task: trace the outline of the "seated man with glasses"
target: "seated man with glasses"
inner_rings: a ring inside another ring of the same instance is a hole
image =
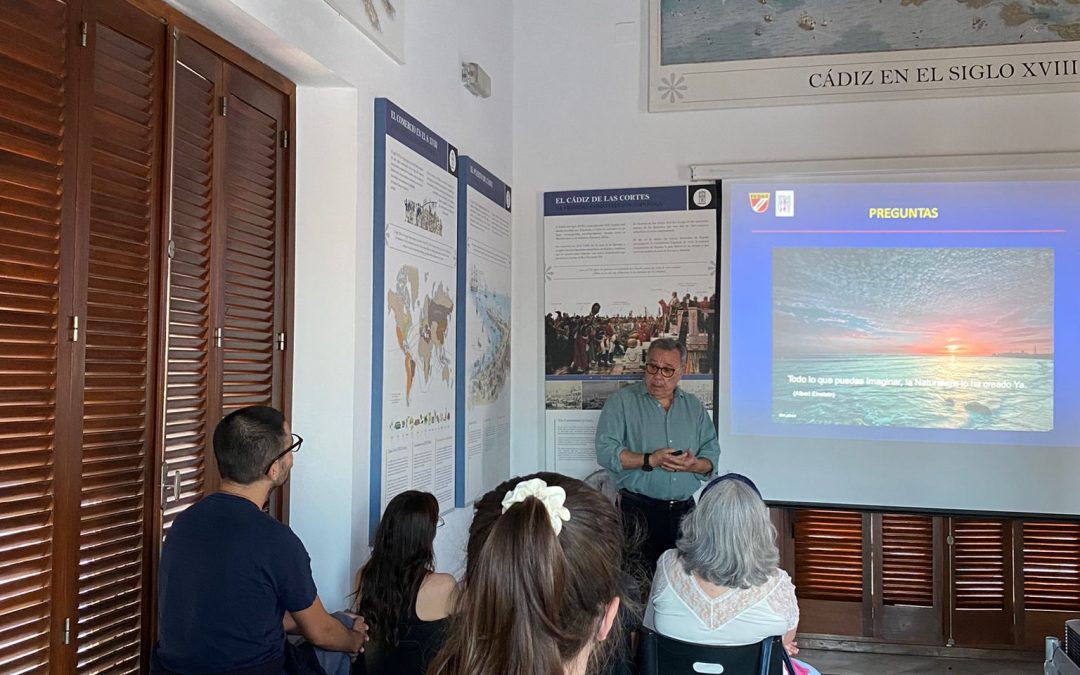
[[[327,650],[356,654],[368,638],[363,620],[357,617],[349,628],[326,612],[317,594],[306,549],[290,528],[262,511],[271,491],[286,482],[303,439],[292,433],[282,413],[270,407],[252,406],[232,412],[219,423],[212,438],[221,482],[220,491],[207,496],[180,514],[169,529],[162,551],[158,584],[158,640],[152,655],[151,672],[182,675],[188,673],[281,674],[292,651],[286,642],[285,628],[296,628],[310,643]]]
[[[597,426],[595,441],[597,462],[609,471],[620,490],[620,505],[628,532],[643,531],[645,536],[641,546],[641,561],[651,578],[660,554],[674,546],[681,519],[692,507],[692,495],[715,469],[720,452],[714,425],[701,401],[677,387],[688,358],[685,346],[671,337],[652,340],[647,350],[644,381],[621,389],[606,401]]]

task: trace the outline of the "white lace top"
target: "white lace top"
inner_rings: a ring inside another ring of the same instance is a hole
[[[688,642],[725,646],[751,644],[770,636],[781,635],[797,627],[799,616],[794,586],[785,570],[778,570],[763,585],[747,589],[731,589],[714,598],[708,596],[692,575],[685,572],[676,549],[669,549],[659,560],[644,621],[646,626],[664,635]]]

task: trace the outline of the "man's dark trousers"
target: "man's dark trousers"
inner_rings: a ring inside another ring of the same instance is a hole
[[[640,542],[638,560],[650,581],[655,571],[658,559],[666,550],[674,548],[682,519],[694,506],[693,500],[661,500],[625,490],[620,490],[620,505],[628,542]]]

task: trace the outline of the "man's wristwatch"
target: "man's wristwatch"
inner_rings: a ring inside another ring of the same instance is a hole
[[[650,463],[650,457],[651,453],[643,453],[643,464],[640,470],[647,472],[651,472],[654,467]]]

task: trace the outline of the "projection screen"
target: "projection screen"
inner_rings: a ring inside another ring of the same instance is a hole
[[[1080,514],[1080,386],[1080,169],[1071,156],[1024,156],[1021,161],[993,157],[942,171],[943,160],[879,160],[784,167],[712,168],[722,190],[722,307],[720,405],[721,468],[746,473],[757,481],[767,500],[794,503],[1035,514]],[[695,167],[695,178],[701,178],[708,168]],[[982,165],[1010,163],[1008,170]]]

